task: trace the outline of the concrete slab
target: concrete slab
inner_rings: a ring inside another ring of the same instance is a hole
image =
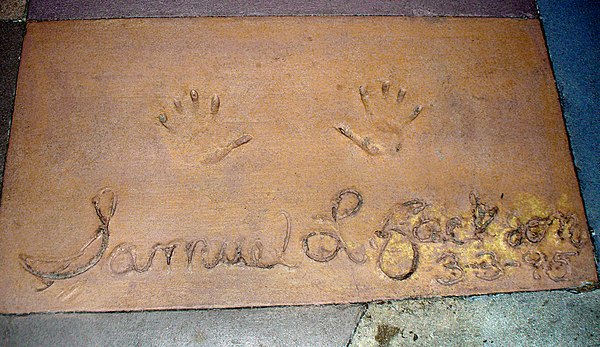
[[[0,64],[0,197],[2,187],[4,168],[13,109],[20,56],[22,43],[25,32],[25,23],[2,21],[0,25]]]
[[[2,0],[0,3],[0,20],[20,20],[25,18],[26,0]]]
[[[274,17],[268,18],[197,18],[35,22],[27,25],[15,110],[0,219],[0,262],[5,265],[0,288],[0,311],[7,313],[203,308],[362,302],[420,296],[459,295],[574,287],[597,279],[590,243],[582,205],[557,96],[538,21],[488,18]],[[95,210],[91,200],[100,189]]]
[[[14,346],[165,346],[173,345],[182,346],[345,346],[351,336],[363,310],[363,306],[353,305],[341,306],[286,307],[245,310],[222,310],[116,313],[52,314],[43,314],[24,316],[0,316],[0,344]]]
[[[586,293],[576,294],[565,292],[518,293],[468,298],[456,298],[409,300],[377,305],[371,305],[364,315],[350,344],[357,347],[382,346],[508,346],[600,346],[600,291]]]
[[[600,2],[584,0],[562,1],[538,0],[550,55],[556,78],[567,128],[570,138],[575,164],[586,209],[589,224],[592,229],[596,247],[596,260],[600,260],[600,137],[600,27],[597,22],[600,17]]]
[[[200,1],[185,0],[165,1],[131,0],[104,1],[86,0],[31,0],[29,8],[29,19],[40,20],[88,19],[95,18],[163,17],[212,16],[260,16],[283,15],[395,15],[418,16],[475,16],[498,17],[520,17],[531,18],[536,16],[537,11],[533,0],[511,0],[507,1],[485,0],[463,0],[457,1],[427,0],[411,1],[407,0],[393,1],[379,0],[373,1],[345,0],[321,1],[317,0],[301,1],[281,1],[267,0],[251,1],[235,0],[213,1],[204,0]]]

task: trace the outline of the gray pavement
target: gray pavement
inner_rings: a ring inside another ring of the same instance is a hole
[[[507,347],[522,346],[600,346],[600,291],[576,294],[563,291],[554,292],[522,293],[503,294],[465,298],[442,298],[398,301],[382,304],[370,305],[359,324],[350,346],[356,347],[381,346],[485,346]]]
[[[25,23],[13,21],[0,21],[0,122],[0,198],[1,196],[2,182],[6,155],[13,109],[19,63],[22,43],[25,32]]]
[[[9,346],[316,346],[344,346],[350,338],[364,308],[358,305],[349,305],[335,306],[319,306],[212,310],[135,312],[123,313],[35,314],[24,316],[0,316],[0,324],[1,330],[0,345]]]
[[[600,24],[600,1],[585,0],[558,1],[554,0],[538,0],[543,25],[560,97],[575,164],[589,224],[596,246],[596,254],[597,264],[600,260],[600,180]]]
[[[26,4],[26,0],[0,0],[0,20],[21,20],[25,18]]]

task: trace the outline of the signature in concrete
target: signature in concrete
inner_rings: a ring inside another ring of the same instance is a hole
[[[553,212],[544,217],[531,217],[525,223],[511,214],[506,224],[499,220],[500,210],[497,206],[484,202],[475,192],[468,195],[471,208],[466,214],[448,217],[436,212],[431,204],[421,199],[412,199],[393,205],[386,214],[380,228],[374,232],[369,241],[370,248],[375,250],[370,257],[365,247],[343,237],[338,221],[351,218],[360,213],[365,202],[361,193],[355,189],[344,189],[334,198],[329,228],[310,232],[303,239],[303,251],[310,260],[322,263],[330,262],[343,252],[352,263],[363,265],[373,258],[376,263],[378,270],[391,280],[402,281],[412,278],[423,261],[431,261],[443,271],[436,279],[437,284],[454,285],[466,279],[469,273],[473,273],[475,278],[486,281],[495,281],[506,275],[512,268],[520,268],[522,263],[533,266],[533,278],[539,280],[542,272],[555,282],[567,280],[572,271],[569,259],[579,255],[578,249],[582,246],[583,241],[576,217],[572,214]],[[558,247],[576,249],[569,251],[555,249],[551,258],[539,247],[546,238],[553,238],[547,242]],[[423,259],[422,247],[435,248],[440,255],[433,259]],[[494,248],[507,246],[512,251],[500,256]]]
[[[187,267],[191,270],[195,260],[198,259],[205,269],[214,269],[218,264],[229,265],[237,265],[254,268],[270,269],[278,265],[291,268],[297,266],[288,263],[285,259],[289,244],[291,233],[291,217],[285,210],[279,213],[286,220],[286,229],[284,230],[280,248],[275,255],[268,258],[265,248],[260,240],[254,240],[254,242],[246,242],[239,240],[231,242],[222,241],[216,245],[204,238],[186,241],[182,240],[174,240],[163,244],[159,243],[154,245],[142,263],[138,263],[136,246],[128,243],[119,244],[111,252],[109,258],[109,269],[115,276],[132,272],[141,273],[149,271],[154,264],[157,254],[164,255],[166,265],[170,266],[175,252],[179,249],[185,253]]]
[[[330,212],[320,220],[320,227],[300,235],[300,246],[305,257],[317,264],[329,263],[342,254],[355,266],[364,266],[369,263],[376,264],[376,269],[387,278],[396,281],[404,281],[413,277],[423,263],[438,269],[440,273],[433,276],[438,284],[450,286],[466,280],[471,276],[482,281],[495,281],[526,265],[530,266],[534,280],[541,280],[543,275],[555,282],[568,280],[573,272],[571,259],[578,256],[584,240],[575,215],[558,211],[539,216],[518,216],[514,211],[504,219],[498,207],[482,200],[476,192],[469,195],[470,210],[458,215],[447,216],[435,209],[431,203],[417,198],[394,204],[384,215],[379,227],[375,227],[366,243],[354,242],[345,229],[351,226],[352,220],[362,213],[367,202],[359,189],[347,188],[340,191],[333,197]],[[279,215],[286,224],[282,231],[280,245],[275,248],[265,246],[260,239],[216,242],[203,237],[187,240],[176,239],[168,242],[157,242],[141,257],[138,245],[123,242],[109,250],[109,226],[117,207],[117,195],[111,188],[104,188],[91,200],[100,223],[92,237],[73,255],[53,259],[35,257],[23,254],[19,256],[23,268],[44,284],[40,291],[47,289],[56,281],[71,279],[88,272],[95,267],[108,251],[108,269],[114,275],[148,272],[157,262],[158,257],[163,257],[165,265],[170,267],[176,253],[185,257],[187,268],[191,271],[195,263],[206,269],[213,269],[219,265],[266,269],[277,267],[295,268],[299,266],[287,260],[292,238],[292,218],[288,212],[280,211]]]
[[[49,259],[36,257],[24,254],[19,255],[22,267],[41,281],[45,286],[39,289],[40,292],[48,288],[56,281],[69,279],[85,273],[94,267],[102,258],[108,247],[110,233],[109,232],[109,224],[116,211],[117,203],[117,195],[109,188],[103,188],[92,200],[93,204],[100,223],[90,240],[80,249],[78,253],[62,258]]]

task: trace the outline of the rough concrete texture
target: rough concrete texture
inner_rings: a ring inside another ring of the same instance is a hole
[[[400,301],[370,306],[364,315],[349,346],[365,347],[370,346],[511,346],[600,346],[600,291],[577,294],[562,292],[518,293],[466,298],[429,299]]]
[[[2,21],[0,24],[0,195],[1,197],[2,182],[11,121],[13,110],[16,85],[22,42],[25,32],[25,23]],[[0,6],[4,6],[4,2],[0,2]]]
[[[169,311],[121,313],[55,314],[41,314],[25,316],[0,316],[0,345],[9,346],[165,346],[173,345],[182,346],[344,346],[349,339],[363,310],[361,305],[339,306],[287,307],[262,309],[187,311]]]
[[[594,232],[592,234],[596,242],[596,259],[600,260],[600,157],[599,152],[600,140],[600,27],[597,22],[600,17],[600,2],[591,0],[558,1],[554,0],[539,0],[538,4],[542,15],[542,21],[560,95],[567,128],[570,138],[575,165],[577,170],[589,224]]]
[[[284,15],[396,15],[419,16],[475,16],[498,17],[519,17],[532,18],[537,16],[534,0],[467,0],[451,1],[429,0],[401,0],[393,1],[381,0],[359,1],[336,0],[324,1],[315,0],[297,1],[277,1],[271,0],[249,1],[241,0],[203,1],[181,0],[168,1],[124,0],[99,1],[95,0],[31,0],[29,10],[29,19],[40,20],[87,19],[96,18],[166,17],[213,16],[261,16]]]
[[[25,18],[26,0],[0,0],[0,20],[20,20]]]

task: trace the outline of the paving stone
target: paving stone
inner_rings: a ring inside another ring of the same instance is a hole
[[[534,0],[513,0],[507,1],[485,0],[463,0],[457,1],[427,0],[411,1],[407,0],[395,1],[378,0],[374,1],[361,1],[357,0],[347,1],[340,0],[326,1],[311,0],[307,1],[275,1],[271,0],[253,1],[234,0],[214,1],[197,1],[187,0],[165,1],[131,0],[103,1],[87,0],[31,0],[29,8],[29,19],[42,20],[51,20],[105,18],[207,16],[259,16],[282,15],[395,15],[418,16],[478,16],[501,17],[520,17],[531,18],[537,15]]]
[[[25,23],[16,22],[0,21],[0,61],[0,192],[2,187],[4,168],[9,136],[11,122],[13,110],[19,62],[21,50],[21,46],[25,32]]]
[[[21,20],[25,18],[26,0],[2,0],[0,3],[0,20]]]
[[[600,291],[577,294],[559,292],[517,293],[467,298],[447,298],[398,301],[385,304],[371,305],[365,313],[350,343],[352,347],[389,346],[478,346],[500,347],[525,346],[538,347],[553,346],[600,346]]]
[[[600,17],[600,2],[584,0],[564,1],[540,0],[538,2],[542,16],[549,52],[554,69],[574,158],[589,224],[592,229],[596,247],[596,260],[600,261],[600,138],[600,27],[597,22]]]
[[[345,306],[316,306],[194,311],[172,311],[121,313],[42,314],[23,316],[0,316],[0,344],[14,346],[140,346],[167,346],[171,345],[184,346],[343,346],[347,344],[363,310],[363,306],[355,305]]]

